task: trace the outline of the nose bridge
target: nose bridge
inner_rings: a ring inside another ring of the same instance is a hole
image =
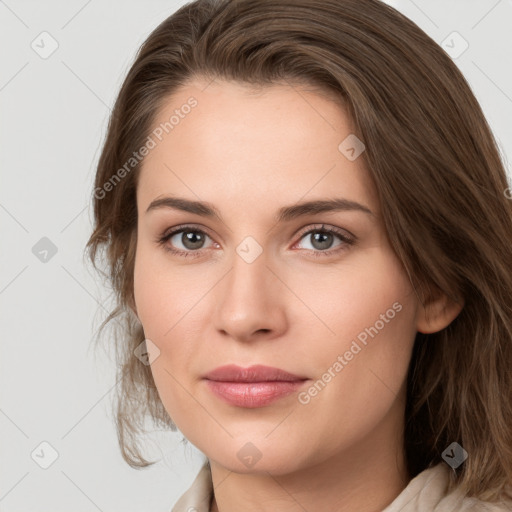
[[[246,237],[235,249],[235,253],[232,259],[232,268],[229,279],[229,285],[232,289],[228,292],[242,297],[246,294],[256,299],[259,294],[264,292],[265,283],[268,277],[265,275],[270,272],[267,267],[268,262],[267,253],[259,243],[252,237]]]

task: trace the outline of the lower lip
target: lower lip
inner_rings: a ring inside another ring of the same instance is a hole
[[[304,384],[305,380],[297,381],[279,381],[257,382],[227,382],[207,380],[207,384],[212,392],[226,402],[232,405],[248,408],[254,408],[266,406],[277,400],[295,392]]]

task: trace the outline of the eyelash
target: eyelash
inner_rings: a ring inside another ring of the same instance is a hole
[[[336,248],[323,251],[319,250],[308,250],[313,252],[314,257],[327,257],[342,251],[355,244],[357,239],[354,235],[348,236],[336,228],[327,228],[322,224],[300,234],[299,240],[310,234],[314,233],[333,234],[340,238],[342,244]],[[203,235],[210,236],[205,231],[190,225],[184,225],[175,227],[172,231],[159,236],[156,240],[157,244],[163,247],[164,250],[178,256],[189,257],[200,257],[202,249],[185,251],[171,248],[167,243],[170,238],[175,235],[182,232],[190,232],[199,233]]]

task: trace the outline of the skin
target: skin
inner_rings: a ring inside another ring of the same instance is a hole
[[[407,372],[416,332],[436,332],[447,326],[462,309],[442,296],[430,304],[429,320],[387,238],[376,193],[362,157],[350,162],[337,147],[354,130],[344,110],[327,95],[284,83],[254,90],[238,83],[218,80],[211,83],[196,78],[171,96],[162,107],[153,126],[163,123],[192,96],[199,102],[144,159],[137,190],[138,234],[134,280],[134,308],[146,335],[161,351],[150,367],[163,405],[184,436],[210,459],[215,493],[211,511],[346,511],[375,512],[390,504],[409,482],[402,445]],[[403,307],[308,404],[299,403],[297,392],[264,407],[249,409],[228,405],[212,394],[201,377],[218,366],[233,363],[244,367],[260,363],[310,378],[301,390],[308,390],[350,347],[357,335],[374,324],[396,301]],[[317,213],[276,224],[274,216],[279,208],[301,201],[342,197],[365,205],[374,215],[355,210]],[[166,207],[145,212],[152,201],[168,194],[211,203],[221,212],[222,221]],[[154,240],[181,223],[206,232],[203,245],[185,245],[181,233],[167,241],[167,246],[201,255],[195,258],[170,254]],[[325,249],[307,231],[326,225],[358,237],[350,247],[335,235]],[[250,264],[235,251],[248,235],[255,239],[263,252]],[[240,449],[250,441],[262,458],[250,468],[236,456]],[[330,256],[313,255],[330,250]]]

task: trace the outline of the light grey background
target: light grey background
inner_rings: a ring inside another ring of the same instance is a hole
[[[1,224],[0,279],[1,347],[0,370],[0,430],[1,434],[0,503],[1,512],[168,511],[194,478],[204,457],[193,445],[183,446],[180,433],[160,433],[149,436],[147,456],[162,460],[149,469],[139,471],[129,468],[120,455],[110,410],[115,380],[115,365],[101,349],[95,357],[89,343],[111,305],[108,291],[82,262],[82,253],[91,229],[90,197],[95,169],[110,110],[119,87],[141,43],[156,26],[185,2],[154,0],[148,2],[84,0],[38,2],[9,0],[0,2],[0,45],[2,49],[0,81],[0,130],[1,152],[0,220]],[[505,157],[512,154],[512,30],[512,0],[391,0],[387,1],[414,21],[440,44],[459,54],[466,40],[469,49],[454,58],[480,102]],[[58,250],[43,263],[32,251],[35,245],[46,236]],[[47,441],[59,455],[47,470],[37,463],[51,462],[52,449],[40,444]],[[52,49],[53,39],[59,46],[47,59],[39,55]]]

